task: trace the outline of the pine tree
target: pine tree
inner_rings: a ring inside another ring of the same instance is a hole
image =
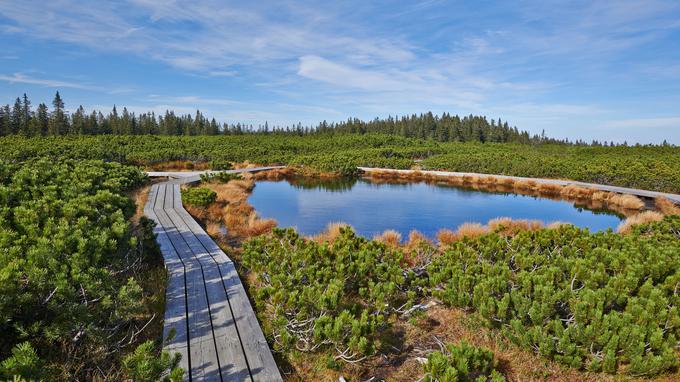
[[[64,103],[58,91],[57,91],[53,100],[53,110],[50,117],[49,121],[48,132],[49,135],[58,135],[66,133],[68,131],[67,120],[66,115],[64,109]]]
[[[7,135],[11,134],[10,129],[10,121],[11,115],[9,107],[9,105],[5,105],[5,106],[0,107],[0,136]]]
[[[16,98],[14,106],[12,110],[10,124],[10,134],[17,134],[21,130],[22,118],[22,107],[20,98]]]
[[[21,122],[19,129],[19,133],[26,136],[30,135],[29,126],[31,118],[31,105],[25,92],[23,95]]]
[[[48,131],[49,121],[49,112],[47,107],[44,103],[40,103],[36,111],[35,116],[31,120],[29,128],[29,134],[32,136],[41,136],[46,135]]]
[[[81,135],[85,133],[86,127],[85,112],[83,106],[81,105],[72,116],[71,127],[71,131],[70,129],[71,134],[77,134]]]

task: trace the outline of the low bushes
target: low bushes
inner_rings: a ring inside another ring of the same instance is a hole
[[[498,371],[498,363],[494,356],[493,352],[485,348],[476,347],[464,341],[457,344],[447,344],[442,351],[432,353],[428,355],[427,361],[423,366],[425,373],[424,381],[432,382],[503,382],[507,379]]]
[[[189,188],[182,190],[182,202],[191,206],[200,207],[206,207],[211,204],[215,202],[217,198],[216,192],[207,188],[199,187]]]
[[[387,332],[392,322],[391,314],[400,314],[429,294],[451,306],[473,311],[481,324],[494,328],[520,347],[576,368],[633,375],[654,375],[675,370],[679,365],[676,350],[680,336],[680,317],[678,313],[680,276],[680,216],[667,216],[661,221],[633,226],[627,236],[608,231],[591,233],[571,225],[556,224],[552,230],[526,223],[530,229],[506,232],[506,220],[493,221],[494,231],[454,240],[435,251],[428,242],[413,235],[406,244],[400,246],[393,232],[375,238],[389,245],[356,237],[350,228],[339,228],[339,235],[330,242],[319,243],[302,238],[293,231],[276,229],[271,237],[262,236],[246,243],[242,260],[258,279],[252,285],[258,310],[267,317],[268,334],[275,338],[275,347],[284,352],[329,352],[335,361],[356,362],[381,350],[381,333]],[[441,381],[453,375],[448,369],[455,362],[443,355],[426,370]]]
[[[489,326],[497,328],[516,343],[543,355],[574,367],[613,373],[621,369],[632,375],[652,375],[672,370],[678,366],[676,350],[680,336],[680,317],[678,313],[680,276],[680,216],[668,216],[663,221],[635,226],[629,235],[625,236],[610,232],[591,234],[572,226],[562,226],[553,230],[524,231],[509,239],[493,234],[455,243],[442,255],[435,258],[428,268],[434,294],[447,303],[457,307],[474,308]]]
[[[135,167],[97,161],[51,160],[43,159],[20,164],[0,163],[0,380],[10,380],[14,377],[30,380],[116,380],[124,378],[121,366],[123,356],[153,331],[159,329],[158,320],[164,296],[164,269],[154,240],[152,221],[142,218],[134,228],[130,221],[136,206],[124,193],[144,182],[145,176]]]
[[[258,311],[267,315],[270,336],[274,337],[276,349],[286,351],[296,350],[302,352],[328,351],[335,362],[357,362],[374,353],[380,346],[380,333],[386,328],[388,318],[394,309],[405,304],[408,298],[404,290],[409,283],[402,267],[402,255],[377,242],[357,237],[350,228],[340,228],[332,244],[326,242],[322,244],[301,237],[291,229],[275,229],[271,237],[258,237],[245,244],[242,256],[244,265],[257,275],[254,296]]]

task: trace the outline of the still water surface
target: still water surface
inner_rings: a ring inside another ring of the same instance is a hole
[[[450,186],[421,183],[395,184],[376,184],[364,179],[340,180],[299,179],[292,181],[259,181],[249,199],[261,217],[276,219],[280,227],[294,227],[303,234],[310,235],[323,231],[328,223],[341,221],[349,224],[362,236],[371,237],[388,229],[398,230],[405,238],[411,230],[415,229],[430,237],[435,237],[437,231],[442,228],[454,229],[465,222],[478,222],[484,224],[489,220],[501,216],[522,219],[540,220],[546,223],[557,221],[566,222],[595,231],[616,227],[620,222],[620,217],[615,214],[575,207],[572,203],[516,194],[492,193]]]

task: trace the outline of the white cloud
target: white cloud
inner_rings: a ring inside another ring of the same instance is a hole
[[[47,79],[43,79],[27,76],[21,73],[15,73],[11,75],[0,75],[0,80],[9,82],[10,83],[19,83],[35,85],[56,88],[70,88],[88,90],[98,90],[98,88],[91,86],[73,82],[57,80]]]

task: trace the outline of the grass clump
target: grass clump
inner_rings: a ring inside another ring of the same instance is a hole
[[[645,211],[627,218],[617,227],[617,232],[624,234],[630,233],[633,229],[633,227],[641,224],[661,221],[665,217],[661,213],[653,211]]]
[[[492,351],[488,349],[474,346],[463,340],[457,344],[448,344],[440,351],[429,354],[427,358],[427,362],[423,364],[423,368],[426,373],[423,381],[434,382],[502,382],[506,381],[505,377],[498,371],[498,363]]]

